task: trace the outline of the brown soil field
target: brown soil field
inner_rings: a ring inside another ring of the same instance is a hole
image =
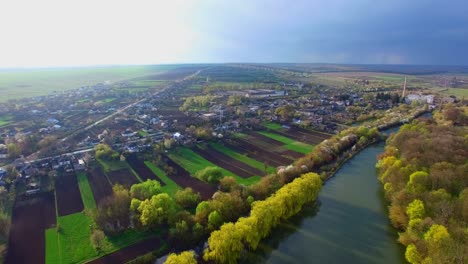
[[[294,151],[290,150],[286,150],[280,153],[284,156],[292,157],[290,158],[297,159],[301,158],[305,155],[304,154]]]
[[[232,172],[237,175],[244,178],[248,178],[255,175],[262,176],[265,174],[263,172],[255,168],[249,166],[220,152],[217,151],[209,147],[206,150],[196,147],[192,149],[192,150],[207,160],[227,170]]]
[[[281,155],[267,150],[247,141],[248,140],[240,139],[236,139],[236,144],[240,147],[251,153],[253,153],[266,158],[270,160],[272,160],[282,165],[288,165],[293,162],[292,161],[292,160],[282,156]]]
[[[244,154],[251,158],[261,162],[265,163],[270,166],[276,167],[284,165],[280,162],[267,158],[269,157],[263,156],[261,155],[256,152],[247,150],[236,144],[238,143],[235,142],[224,142],[224,145],[235,151],[239,153]]]
[[[90,172],[88,180],[89,180],[93,194],[97,204],[98,204],[106,197],[112,195],[112,188],[108,180],[101,167],[97,167]]]
[[[124,187],[128,189],[134,184],[139,183],[139,181],[130,169],[126,168],[125,169],[115,170],[117,171],[112,171],[107,173],[108,177],[112,184],[112,185],[119,184],[123,185]]]
[[[162,180],[157,177],[145,164],[145,163],[137,158],[136,155],[131,155],[126,159],[128,163],[132,168],[140,177],[144,182],[148,179],[157,180],[160,184],[162,186],[166,185],[165,184]]]
[[[161,247],[161,239],[157,238],[151,238],[127,247],[120,250],[104,256],[95,260],[88,262],[88,264],[106,264],[125,263],[147,253],[148,253]]]
[[[332,136],[325,133],[324,133],[313,131],[306,129],[298,127],[292,127],[289,131],[293,133],[301,133],[299,134],[314,143],[311,144],[317,144],[331,137]]]
[[[249,133],[250,137],[254,139],[252,140],[257,140],[262,141],[274,146],[278,146],[280,147],[284,145],[285,144],[281,142],[271,138],[265,136],[257,132],[253,132]]]
[[[174,172],[167,175],[182,188],[190,187],[196,192],[200,193],[202,199],[205,200],[210,199],[217,189],[214,185],[209,184],[197,179],[198,178],[191,177],[190,173],[166,156],[164,156],[163,159],[166,164],[174,169]]]
[[[82,200],[80,191],[78,185],[76,176],[73,174],[66,174],[58,177],[55,181],[58,215],[61,216],[83,211],[84,207]]]
[[[53,192],[48,192],[26,197],[18,197],[13,210],[12,219],[12,224],[10,232],[8,252],[6,253],[5,264],[31,263],[45,263],[45,230],[54,226],[56,222],[55,200]]]

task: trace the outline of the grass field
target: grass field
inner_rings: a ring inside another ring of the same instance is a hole
[[[145,161],[145,165],[163,181],[166,185],[162,187],[163,192],[167,193],[172,196],[179,190],[181,190],[181,187],[179,186],[167,176],[165,172],[149,161]]]
[[[140,136],[145,137],[149,134],[148,133],[141,130],[139,130],[138,133]]]
[[[267,123],[262,124],[269,129],[273,130],[277,130],[282,129],[282,126],[281,125],[276,123],[269,122]]]
[[[91,233],[92,220],[82,212],[60,217],[58,217],[57,222],[58,228],[53,228],[46,230],[46,263],[79,263],[93,257],[97,256],[97,252],[92,246],[89,238]]]
[[[80,191],[84,206],[87,209],[95,209],[96,207],[96,203],[86,174],[83,172],[77,173],[77,177]]]
[[[10,123],[12,118],[11,116],[0,116],[0,127],[6,125]]]
[[[463,97],[468,98],[468,89],[458,88],[450,88],[447,90],[442,92],[449,95],[455,95],[457,98],[462,99]]]
[[[191,150],[185,147],[181,147],[173,151],[169,154],[170,158],[186,169],[189,173],[193,175],[197,172],[207,167],[219,167],[214,164],[206,160]],[[233,173],[226,170],[222,168],[220,168],[225,176],[231,176],[235,178],[238,183],[246,185],[250,185],[260,180],[261,176],[253,176],[246,179],[238,176]]]
[[[90,239],[91,229],[94,224],[92,219],[83,213],[77,213],[61,217],[56,220],[60,228],[58,232],[56,227],[46,230],[46,263],[59,263],[63,264],[67,263],[82,263],[87,261],[113,252],[155,235],[154,233],[131,230],[126,231],[116,236],[111,237],[107,237],[103,247],[100,252],[96,251],[91,244]]]
[[[223,153],[231,157],[259,170],[264,171],[265,169],[265,164],[254,159],[248,157],[237,152],[233,151],[233,150],[218,143],[211,143],[210,145],[215,149],[218,151]],[[273,167],[267,165],[266,169],[268,173],[273,173],[277,170]]]
[[[284,148],[291,150],[305,154],[310,153],[314,148],[314,146],[312,145],[300,142],[294,140],[274,133],[264,131],[258,132],[263,135],[281,142],[285,144]]]
[[[179,67],[176,65],[149,65],[147,66],[117,66],[95,67],[67,68],[49,68],[35,69],[3,70],[0,71],[0,91],[2,94],[0,101],[7,101],[5,100],[45,95],[55,91],[61,91],[102,83],[106,81],[115,82],[140,77],[161,73]]]
[[[108,172],[126,168],[130,168],[130,167],[127,162],[118,160],[116,161],[111,161],[107,160],[97,159],[97,160],[100,164],[106,173],[107,172]]]
[[[115,100],[117,98],[105,98],[107,99],[100,100],[95,103],[103,104],[106,104],[111,102]]]

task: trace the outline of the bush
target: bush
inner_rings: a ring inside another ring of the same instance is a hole
[[[206,167],[206,168],[195,173],[195,177],[203,181],[210,183],[218,183],[223,176],[222,173],[221,169],[217,167]]]

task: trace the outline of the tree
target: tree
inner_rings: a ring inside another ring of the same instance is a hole
[[[220,214],[216,211],[214,211],[210,213],[208,217],[208,229],[211,230],[215,230],[219,228],[223,223],[223,219]]]
[[[411,244],[407,246],[405,253],[405,257],[408,262],[412,264],[417,264],[421,263],[422,259],[421,255],[414,244]]]
[[[201,199],[200,195],[198,193],[194,193],[192,189],[188,187],[183,190],[176,191],[175,198],[176,203],[182,207],[183,208],[192,208],[196,206],[199,202]]]
[[[98,229],[94,229],[91,234],[90,239],[92,246],[98,251],[100,251],[103,247],[105,243],[105,239],[106,237],[103,231]]]
[[[197,264],[197,262],[195,258],[195,255],[193,251],[185,251],[179,254],[172,253],[170,254],[169,255],[165,263],[166,264]]]
[[[96,211],[94,215],[95,220],[100,229],[106,232],[112,233],[121,230],[125,228],[129,225],[129,219],[130,207],[131,199],[128,191],[123,186],[119,185],[113,185],[113,194],[105,198],[99,203]]]
[[[203,181],[210,183],[217,183],[223,177],[222,170],[218,167],[207,167],[195,173],[195,177]]]
[[[290,120],[293,116],[294,118],[295,111],[296,113],[294,106],[290,105],[285,105],[287,106],[282,106],[275,109],[275,115],[279,116],[284,120]]]
[[[240,254],[244,248],[242,241],[243,236],[239,229],[237,229],[233,223],[227,223],[222,225],[220,230],[212,232],[208,240],[209,250],[206,250],[204,254],[204,259],[207,261],[213,261],[217,263],[237,263],[237,261],[240,256]]]
[[[9,232],[11,223],[9,217],[4,213],[0,211],[0,241],[7,241],[8,239]]]
[[[173,146],[175,142],[174,139],[170,138],[165,138],[164,141],[164,148],[169,149],[171,149]]]
[[[149,198],[162,192],[160,183],[156,180],[147,179],[145,182],[140,183],[132,185],[130,189],[130,194],[132,198],[135,198],[141,200],[149,199]]]
[[[415,172],[410,175],[410,179],[408,182],[407,187],[410,192],[415,193],[422,193],[426,191],[427,190],[428,180],[428,173],[427,173],[423,171],[418,171],[416,172]]]
[[[417,199],[415,199],[407,206],[406,211],[406,212],[410,219],[423,218],[425,214],[425,209],[424,204],[421,200]]]
[[[15,143],[11,143],[7,145],[8,153],[9,158],[18,158],[21,153],[20,149]]]
[[[221,191],[228,192],[229,192],[237,187],[238,185],[234,177],[228,176],[224,177],[220,180],[220,187]]]
[[[110,160],[118,160],[120,156],[116,151],[112,150],[112,149],[109,145],[105,144],[98,144],[95,148],[95,155],[97,159]]]
[[[142,201],[137,210],[140,214],[140,220],[143,226],[149,227],[153,227],[157,225],[161,224],[167,221],[175,212],[175,203],[169,195],[165,193],[161,193],[152,197],[151,199],[147,199]]]

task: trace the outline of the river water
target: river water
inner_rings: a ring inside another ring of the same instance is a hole
[[[378,154],[384,151],[384,142],[370,146],[345,163],[343,167],[324,185],[316,204],[308,206],[298,215],[276,228],[268,238],[263,241],[256,252],[248,254],[246,263],[401,263],[405,263],[403,248],[397,241],[397,231],[391,227],[387,214],[387,205],[384,200],[382,187],[378,180],[375,169]]]

